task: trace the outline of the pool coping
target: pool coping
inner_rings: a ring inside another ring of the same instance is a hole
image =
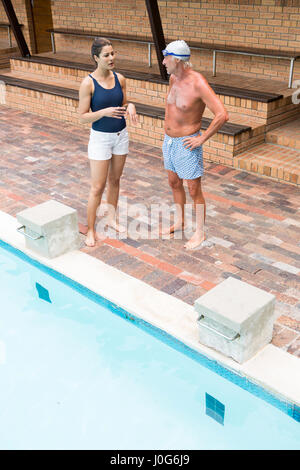
[[[300,362],[298,358],[270,344],[266,346],[252,358],[244,363],[240,364],[216,351],[201,344],[198,339],[197,314],[192,306],[141,281],[106,264],[100,260],[81,251],[75,250],[53,259],[47,259],[25,247],[25,238],[15,230],[19,225],[16,218],[0,210],[0,240],[18,250],[37,262],[53,270],[68,279],[80,285],[128,313],[140,321],[166,333],[173,342],[183,343],[189,355],[195,356],[200,355],[208,360],[208,367],[213,366],[213,370],[224,368],[235,377],[228,378],[251,392],[251,388],[256,386],[261,387],[281,402],[282,406],[275,405],[298,421],[300,413]],[[151,305],[144,301],[151,297]],[[272,401],[272,397],[264,398],[268,401]],[[246,381],[249,387],[245,387]]]

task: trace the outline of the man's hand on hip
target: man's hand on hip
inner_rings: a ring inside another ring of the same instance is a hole
[[[201,135],[196,135],[198,136],[188,137],[183,140],[184,146],[186,148],[192,150],[196,148],[201,146],[203,143],[203,139]]]

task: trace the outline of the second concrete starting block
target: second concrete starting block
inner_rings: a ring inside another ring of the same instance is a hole
[[[232,277],[231,276],[196,300],[194,307],[198,314],[198,325],[200,342],[228,356],[241,363],[249,359],[272,340],[274,317],[274,313],[275,297],[271,294],[249,284]]]

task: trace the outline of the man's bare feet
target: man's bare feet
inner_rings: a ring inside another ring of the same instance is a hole
[[[114,219],[110,219],[107,221],[107,225],[112,228],[117,232],[121,233],[125,233],[127,231],[125,227],[121,225]]]
[[[197,233],[196,231],[192,237],[184,246],[187,250],[191,250],[196,248],[198,247],[205,241],[206,237],[204,233]]]
[[[160,235],[169,235],[174,234],[175,231],[182,230],[184,229],[184,223],[182,222],[177,222],[171,226],[167,228],[162,228],[160,231]]]

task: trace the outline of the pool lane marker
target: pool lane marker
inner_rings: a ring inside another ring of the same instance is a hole
[[[52,303],[51,299],[50,298],[49,291],[47,289],[37,282],[36,283],[36,288],[38,292],[39,298],[46,301],[50,303]]]
[[[212,418],[220,424],[224,425],[225,407],[225,405],[212,396],[207,393],[206,394],[206,414]]]

